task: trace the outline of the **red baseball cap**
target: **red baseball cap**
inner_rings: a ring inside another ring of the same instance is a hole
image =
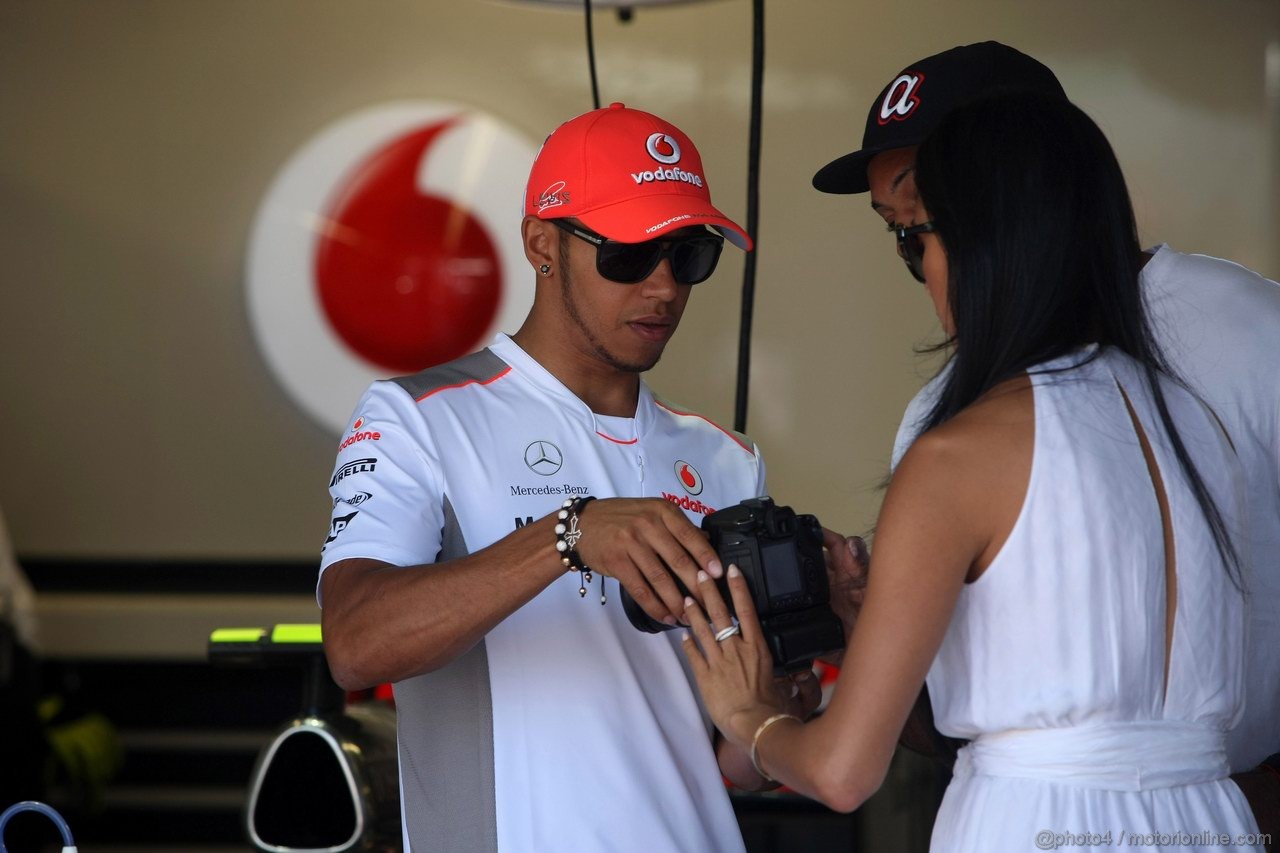
[[[635,243],[658,238],[666,232],[700,224],[712,227],[741,249],[750,250],[753,242],[744,230],[712,205],[700,155],[689,138],[673,125],[652,114],[613,103],[608,107],[586,113],[562,124],[545,141],[534,162],[526,191],[525,214],[543,219],[575,217],[590,229],[620,242]]]

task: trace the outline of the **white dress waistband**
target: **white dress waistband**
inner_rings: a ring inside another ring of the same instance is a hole
[[[1229,776],[1225,747],[1225,733],[1199,724],[1169,721],[1098,724],[1063,728],[1012,730],[981,735],[958,753],[954,776],[961,778],[974,775],[1038,779],[1081,787],[1122,791],[1140,791],[1213,781]]]

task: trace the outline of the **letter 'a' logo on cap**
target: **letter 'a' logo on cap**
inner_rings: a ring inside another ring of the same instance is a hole
[[[646,149],[649,155],[657,162],[670,165],[680,162],[681,156],[681,150],[676,139],[666,133],[652,133],[646,141]],[[663,153],[664,149],[671,153]]]
[[[878,123],[882,126],[893,120],[904,120],[912,114],[921,101],[917,94],[925,75],[919,72],[903,73],[892,82],[886,92],[879,112]]]

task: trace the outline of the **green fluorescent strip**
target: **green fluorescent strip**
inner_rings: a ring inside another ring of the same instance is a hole
[[[258,642],[267,634],[264,628],[221,628],[213,631],[209,641],[217,643],[245,643]]]
[[[271,638],[274,643],[318,643],[322,642],[321,625],[317,624],[281,624],[274,627]]]

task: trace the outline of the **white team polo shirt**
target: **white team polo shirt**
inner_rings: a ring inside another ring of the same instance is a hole
[[[580,598],[578,574],[565,573],[448,667],[396,684],[405,851],[742,851],[741,836],[712,750],[711,730],[686,670],[677,630],[653,636],[633,629],[622,610],[617,582],[608,579],[608,603],[601,607],[599,576]],[[764,465],[752,441],[654,398],[642,381],[635,419],[600,417],[509,338],[501,334],[488,349],[414,376],[374,383],[361,400],[342,442],[330,486],[335,507],[320,569],[346,558],[371,558],[402,566],[445,561],[480,549],[556,510],[568,495],[659,497],[678,503],[695,524],[707,513],[765,493]],[[583,516],[584,535],[590,535],[590,508]]]

